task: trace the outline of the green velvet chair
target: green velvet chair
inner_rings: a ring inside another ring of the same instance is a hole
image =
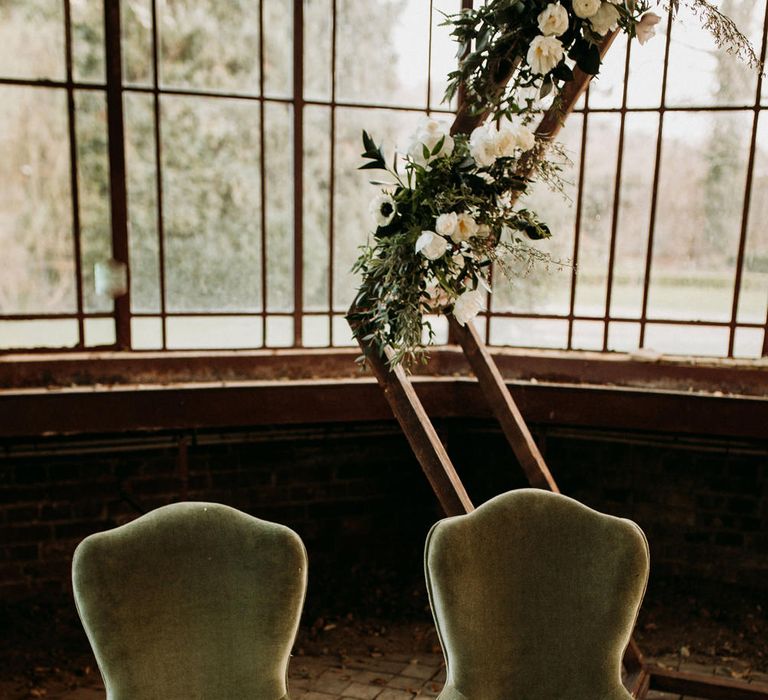
[[[222,504],[185,502],[159,508],[123,526],[87,537],[76,549],[73,564],[73,582],[76,605],[103,676],[108,700],[280,700],[287,697],[286,673],[304,599],[307,577],[307,556],[301,540],[290,528],[258,519]]]
[[[448,518],[435,524],[427,537],[425,556],[425,569],[430,600],[447,667],[447,683],[438,700],[626,700],[631,697],[621,683],[621,663],[645,590],[650,565],[646,537],[634,522],[599,513],[567,497],[536,489],[524,489],[501,494],[467,515]]]

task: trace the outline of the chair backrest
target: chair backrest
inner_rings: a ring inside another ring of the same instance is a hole
[[[238,699],[279,700],[286,697],[286,675],[290,652],[297,630],[307,582],[307,556],[300,538],[288,527],[267,522],[218,503],[185,502],[162,507],[118,528],[87,537],[76,549],[73,564],[73,582],[76,605],[103,676],[109,700],[210,700]]]
[[[540,490],[524,489],[499,495],[468,515],[449,518],[436,523],[426,538],[425,567],[430,600],[447,665],[447,683],[440,700],[623,700],[631,697],[621,684],[621,659],[635,622],[648,579],[649,559],[646,537],[634,522],[599,513],[567,497]]]

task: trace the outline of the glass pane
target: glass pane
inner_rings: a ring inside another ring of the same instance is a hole
[[[126,153],[129,237],[131,272],[130,278],[131,290],[131,307],[134,312],[157,312],[161,311],[159,268],[159,248],[158,243],[155,148],[153,96],[135,93],[124,93],[125,146]]]
[[[159,71],[162,85],[222,91],[232,91],[259,94],[259,2],[230,3],[213,0],[159,0],[157,6],[161,53]],[[291,10],[289,3],[283,3],[286,12]]]
[[[735,332],[734,347],[734,357],[741,358],[757,358],[761,357],[765,331],[760,329],[748,328],[737,328]]]
[[[578,315],[603,316],[605,312],[607,284],[607,272],[612,220],[619,132],[619,116],[611,114],[597,114],[589,116],[585,174],[583,185],[583,198],[575,306]]]
[[[267,336],[265,345],[268,347],[290,347],[294,345],[293,328],[293,319],[289,317],[275,316],[268,316],[266,324]]]
[[[424,0],[338,0],[337,7],[337,98],[343,101],[389,105],[425,106],[428,50],[429,3]],[[375,47],[375,50],[361,50],[361,47]]]
[[[96,319],[84,319],[84,337],[86,347],[105,346],[110,346],[116,344],[116,331],[114,318],[98,318]]]
[[[303,340],[304,347],[323,347],[330,345],[330,322],[328,317],[322,316],[304,316],[302,324]]]
[[[162,349],[162,319],[158,317],[135,317],[131,319],[131,341],[133,350]]]
[[[265,51],[264,60],[264,83],[265,95],[271,97],[290,97],[293,93],[293,9],[292,4],[283,0],[263,0],[265,29],[264,34]],[[313,41],[313,35],[311,30],[305,37],[305,46]],[[254,2],[250,4],[254,7],[258,4]]]
[[[590,83],[589,92],[589,105],[591,109],[619,108],[622,104],[627,46],[627,38],[625,34],[620,33],[607,53],[600,69],[599,75]]]
[[[735,252],[738,246],[751,119],[749,113],[733,112],[668,114],[665,123],[665,139],[659,187],[657,224],[655,233],[648,316],[654,318],[696,320],[730,320],[735,274]]]
[[[681,8],[681,12],[673,27],[668,74],[667,105],[721,106],[754,104],[757,72],[750,69],[733,56],[717,48],[711,35],[692,14],[691,10]],[[746,2],[740,0],[722,0],[716,3],[752,40],[755,46],[760,46],[764,14],[765,0]]]
[[[152,83],[153,74],[152,59],[153,52],[152,41],[152,6],[150,0],[121,0],[121,18],[123,73],[123,78],[126,84],[138,84],[147,85]]]
[[[565,148],[571,162],[564,164],[562,176],[566,196],[552,190],[544,184],[535,185],[532,192],[521,204],[540,213],[552,231],[552,238],[537,244],[539,248],[549,253],[554,260],[564,261],[564,266],[553,265],[548,269],[539,265],[531,274],[518,276],[508,281],[500,271],[494,271],[494,290],[492,304],[495,310],[535,313],[564,314],[569,311],[572,274],[572,267],[576,211],[577,183],[578,179],[583,118],[580,114],[571,114],[557,139]]]
[[[230,316],[226,317],[206,316],[194,316],[190,317],[168,317],[167,322],[167,345],[169,349],[231,349],[260,347],[262,343],[262,326],[260,317],[248,316]]]
[[[638,108],[659,107],[661,103],[662,80],[664,63],[666,36],[668,28],[668,13],[661,11],[662,21],[656,26],[657,36],[642,46],[635,39],[631,43],[631,55],[627,93],[627,104],[629,108]]]
[[[73,54],[73,73],[75,80],[86,81],[93,81],[103,83],[105,79],[105,72],[104,4],[103,0],[84,0],[79,2],[71,2],[71,9]]]
[[[3,273],[0,277],[0,313],[39,313],[72,312],[76,310],[75,272],[73,244],[69,146],[66,97],[64,90],[0,86],[0,229],[0,247],[3,259]]]
[[[363,129],[367,130],[378,144],[383,144],[383,150],[389,163],[396,144],[403,144],[403,151],[423,115],[416,113],[382,110],[337,108],[336,147],[336,165],[334,174],[335,204],[334,278],[333,283],[334,311],[347,312],[360,281],[351,272],[351,268],[359,253],[359,248],[372,230],[372,222],[368,210],[368,202],[376,195],[378,188],[369,184],[370,180],[381,180],[383,173],[358,170],[362,148],[361,135]]]
[[[608,347],[609,351],[628,352],[633,352],[639,347],[640,329],[640,325],[635,323],[623,323],[613,322],[609,324]]]
[[[0,348],[5,349],[38,348],[70,348],[76,346],[78,342],[78,325],[75,319],[51,319],[49,320],[10,321],[0,321]]]
[[[620,205],[615,252],[613,284],[610,313],[613,317],[641,317],[645,264],[652,197],[652,190],[659,119],[657,114],[629,113],[626,118],[622,183],[620,193]]]
[[[662,353],[678,355],[721,356],[727,355],[729,333],[727,328],[704,326],[697,326],[662,324],[647,324],[644,347]]]
[[[546,319],[524,319],[494,318],[491,325],[490,341],[491,345],[506,345],[520,347],[549,348],[565,348],[567,344],[568,323],[564,320]]]
[[[333,316],[332,335],[332,342],[334,346],[339,347],[357,346],[357,343],[352,334],[349,324],[344,316]]]
[[[66,76],[64,38],[64,21],[63,4],[61,0],[5,0],[0,7],[0,75],[7,78],[64,80]]]
[[[451,28],[443,25],[445,19],[443,15],[450,15],[458,13],[461,8],[461,0],[434,0],[433,4],[432,21],[431,85],[430,106],[434,108],[446,108],[450,107],[442,102],[447,84],[447,75],[457,67],[457,60],[456,56],[458,44],[455,43],[450,35]]]
[[[268,103],[265,107],[265,141],[267,248],[267,309],[271,311],[292,311],[294,304],[294,214],[293,210],[294,194],[293,159],[293,110],[291,105]],[[327,137],[321,142],[327,144]]]
[[[257,103],[233,100],[162,96],[164,207],[167,299],[168,309],[190,311],[215,310],[259,310],[261,305],[260,281],[259,150],[259,109]]]
[[[303,198],[304,220],[304,253],[303,257],[304,295],[304,309],[314,311],[329,310],[329,232],[330,214],[329,203],[331,175],[330,168],[330,129],[331,109],[323,107],[306,107],[304,111],[304,187]]]
[[[304,98],[310,100],[330,100],[331,96],[332,56],[332,0],[305,0],[303,4],[304,10],[304,59],[303,63],[304,77]]]
[[[75,96],[77,115],[78,175],[80,213],[83,295],[85,311],[112,311],[113,300],[96,294],[94,278],[94,265],[98,262],[109,260],[112,256],[109,169],[106,124],[106,101],[103,92],[76,91]]]
[[[572,344],[573,349],[582,350],[603,350],[604,322],[586,321],[574,321],[573,327]]]
[[[762,113],[759,121],[752,187],[748,230],[745,248],[745,253],[738,313],[738,322],[764,323],[768,314],[768,228],[765,224],[768,219],[768,199],[765,195],[768,190],[768,117]]]

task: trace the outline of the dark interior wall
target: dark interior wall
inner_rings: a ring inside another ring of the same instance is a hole
[[[423,607],[421,554],[428,527],[442,514],[402,434],[394,423],[361,424],[172,434],[144,434],[6,442],[0,446],[0,596],[8,601],[68,590],[71,553],[85,535],[127,522],[143,512],[182,499],[218,501],[293,527],[306,542],[310,558],[309,609],[389,615]],[[650,537],[653,572],[689,575],[768,589],[768,443],[672,439],[660,435],[603,433],[550,427],[535,432],[562,491],[600,510],[635,519]],[[501,491],[526,485],[499,430],[492,423],[481,421],[446,421],[437,426],[476,505]]]

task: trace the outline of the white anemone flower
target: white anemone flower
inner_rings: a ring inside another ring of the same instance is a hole
[[[384,192],[382,192],[371,200],[369,210],[377,226],[382,227],[389,225],[392,221],[396,213],[396,203],[392,196]]]

